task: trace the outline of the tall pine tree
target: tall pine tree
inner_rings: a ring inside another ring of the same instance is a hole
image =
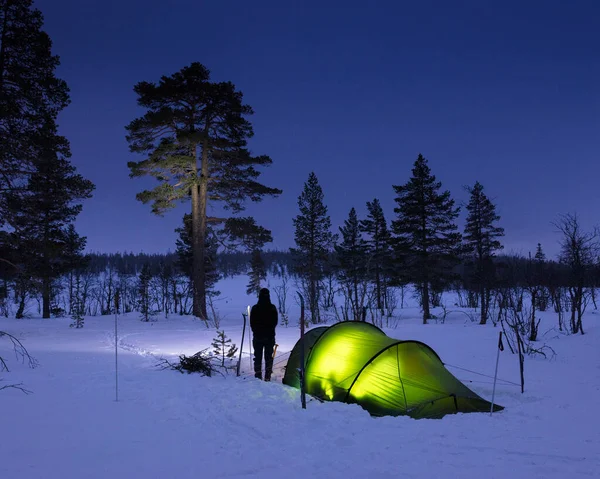
[[[392,223],[396,253],[402,262],[402,274],[409,281],[415,284],[421,297],[424,325],[430,317],[430,290],[432,283],[442,284],[453,278],[452,267],[457,263],[460,250],[461,236],[455,223],[459,211],[450,195],[449,191],[440,192],[441,184],[431,172],[426,159],[420,153],[412,170],[412,176],[406,184],[393,187],[397,195],[395,199],[397,206],[393,211],[398,215]]]
[[[335,250],[337,254],[338,270],[338,277],[340,281],[344,286],[350,301],[353,319],[357,321],[361,319],[363,305],[365,292],[362,288],[367,277],[366,270],[367,265],[366,258],[366,243],[361,234],[360,225],[355,208],[351,208],[348,218],[344,222],[344,226],[339,228],[341,235],[341,240],[340,244],[335,246]]]
[[[490,297],[490,291],[494,278],[494,265],[492,259],[497,251],[503,248],[498,238],[504,236],[504,230],[496,225],[500,218],[496,211],[495,206],[483,191],[483,186],[477,181],[474,186],[467,188],[470,194],[470,199],[466,208],[468,212],[464,232],[464,241],[465,253],[473,258],[475,265],[473,281],[479,290],[480,308],[480,324],[486,324],[488,318]]]
[[[368,261],[368,270],[371,277],[374,282],[376,303],[377,309],[383,313],[387,296],[386,291],[387,283],[390,273],[391,256],[390,241],[390,235],[383,210],[378,199],[376,198],[371,202],[367,202],[367,209],[368,213],[366,219],[360,221],[361,231],[367,234],[366,244]]]
[[[329,256],[337,237],[331,231],[331,221],[324,203],[324,195],[315,173],[311,172],[301,194],[298,199],[300,214],[293,219],[295,230],[295,239],[296,247],[290,249],[294,259],[294,269],[303,282],[311,319],[315,323],[320,322],[319,302],[320,294],[320,283],[323,277],[325,267],[329,260]]]
[[[191,199],[192,243],[193,314],[204,320],[208,318],[206,304],[205,238],[208,225],[223,225],[228,219],[207,215],[208,204],[218,203],[235,214],[243,211],[245,200],[259,201],[266,195],[280,195],[282,190],[265,186],[257,181],[260,173],[255,166],[268,166],[273,162],[269,156],[253,156],[247,148],[247,140],[253,136],[253,127],[246,117],[254,113],[252,108],[243,103],[243,94],[230,82],[210,82],[210,71],[200,63],[195,62],[170,76],[163,76],[158,83],[142,82],[135,85],[134,90],[138,97],[138,105],[147,110],[144,115],[132,121],[127,127],[130,151],[147,156],[143,161],[128,163],[132,177],[151,175],[161,182],[153,190],[144,190],[136,198],[144,203],[152,202],[152,212],[162,214],[177,202]]]

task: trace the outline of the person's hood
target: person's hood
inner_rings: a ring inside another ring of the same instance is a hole
[[[270,297],[270,292],[267,288],[263,288],[259,291],[259,295],[258,300],[261,303],[266,302],[264,303],[269,303],[271,302]]]

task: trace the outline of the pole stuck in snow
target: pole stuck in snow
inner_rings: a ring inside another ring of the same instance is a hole
[[[498,368],[500,352],[504,350],[504,347],[502,341],[502,331],[499,332],[499,337],[496,362],[494,379],[492,397],[490,411],[490,417],[493,413],[496,384]]]
[[[118,321],[118,314],[116,308],[115,311],[115,321],[114,325],[115,329],[115,395],[116,393],[115,399],[118,403],[118,325],[117,327]]]
[[[251,326],[248,331],[249,333],[249,345],[250,357],[252,363],[253,356],[253,352],[252,335],[252,331]],[[247,317],[249,321],[250,319],[251,308],[249,304],[247,307]]]
[[[301,312],[300,317],[300,364],[299,373],[301,396],[301,405],[302,409],[306,409],[305,379],[305,360],[304,337],[305,322],[304,313],[305,315],[304,306],[304,299],[301,293],[297,292],[300,299]]]
[[[243,350],[244,339],[246,327],[246,314],[242,312],[243,320],[243,328],[240,346],[240,352],[237,367],[237,376],[239,377],[240,375],[241,365]]]

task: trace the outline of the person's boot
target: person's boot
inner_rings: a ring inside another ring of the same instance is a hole
[[[271,372],[267,372],[265,373],[265,377],[264,379],[266,382],[270,382],[271,378]]]
[[[255,372],[255,378],[260,379],[258,380],[262,380],[262,372],[258,371],[260,372]]]

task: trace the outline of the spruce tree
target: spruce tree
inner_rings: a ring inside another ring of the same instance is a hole
[[[472,257],[475,263],[473,282],[478,287],[480,303],[480,324],[486,324],[489,310],[490,292],[494,277],[493,259],[495,252],[503,248],[498,238],[504,236],[504,230],[496,225],[500,218],[496,211],[495,206],[483,191],[483,186],[477,181],[474,186],[466,188],[470,194],[469,202],[466,208],[468,212],[464,232],[464,250],[467,255]]]
[[[72,312],[75,297],[75,289],[81,287],[81,275],[83,271],[89,264],[90,256],[83,254],[86,244],[86,238],[79,236],[72,223],[65,229],[65,246],[63,255],[64,267],[68,275],[67,279],[68,281],[69,313]]]
[[[43,17],[40,11],[32,7],[32,0],[0,0],[0,192],[10,191],[17,192],[21,190],[46,148],[44,137],[39,133],[54,127],[57,115],[69,102],[68,88],[65,82],[55,76],[55,70],[59,64],[59,57],[52,54],[50,37],[43,31]]]
[[[250,255],[250,261],[249,282],[246,290],[247,294],[257,294],[261,286],[261,282],[266,280],[267,276],[266,269],[261,253],[266,243],[271,242],[272,238],[271,232],[261,226],[257,225],[254,218],[237,218],[228,220],[220,233],[220,243],[228,245],[228,250],[243,250]]]
[[[148,264],[144,264],[139,275],[137,288],[139,312],[140,312],[142,321],[149,322],[153,315],[151,306],[150,287],[150,283],[152,279],[152,276],[150,268]]]
[[[549,299],[548,287],[549,283],[548,280],[546,256],[542,248],[541,243],[537,243],[536,252],[534,258],[534,282],[537,289],[536,295],[537,303],[536,307],[541,311],[546,311]]]
[[[260,173],[255,166],[268,166],[273,162],[269,156],[253,156],[247,148],[247,140],[253,136],[253,127],[246,117],[254,113],[252,108],[243,103],[243,94],[230,82],[211,82],[209,69],[196,61],[170,76],[163,76],[158,83],[142,82],[135,85],[134,90],[138,97],[138,105],[146,110],[144,115],[132,121],[127,127],[130,151],[146,155],[146,160],[128,163],[132,178],[150,174],[161,182],[155,189],[139,192],[136,198],[144,203],[152,202],[152,211],[160,215],[180,201],[191,199],[192,241],[193,314],[204,320],[208,319],[206,301],[205,240],[208,225],[222,225],[228,219],[221,217],[212,217],[207,213],[209,205],[216,203],[235,214],[243,211],[245,200],[259,201],[266,195],[278,196],[282,190],[265,186],[257,181]]]
[[[78,271],[75,275],[72,284],[70,303],[70,314],[73,321],[69,326],[78,329],[84,327],[84,317],[85,305],[83,301],[83,291],[81,277],[81,273]]]
[[[348,293],[353,313],[354,320],[360,320],[364,301],[364,296],[363,292],[359,292],[367,276],[366,271],[367,264],[366,259],[366,243],[361,234],[360,225],[355,208],[351,208],[348,218],[344,222],[344,226],[339,228],[341,235],[341,241],[339,245],[335,245],[335,250],[337,254],[338,270],[338,277]]]
[[[12,237],[15,247],[20,252],[18,260],[22,268],[33,279],[37,281],[42,297],[42,318],[50,318],[52,281],[69,271],[75,231],[69,228],[81,211],[82,207],[81,201],[91,197],[94,185],[77,173],[75,169],[66,158],[70,155],[68,141],[55,133],[55,128],[49,128],[38,133],[44,136],[45,150],[41,151],[34,170],[30,176],[24,191],[10,191],[5,194],[3,202],[5,217],[13,229]]]
[[[298,198],[298,205],[301,213],[293,219],[295,230],[295,239],[296,247],[289,249],[293,256],[294,270],[303,282],[309,311],[311,319],[314,323],[320,322],[319,302],[320,292],[320,283],[323,277],[325,268],[329,260],[329,255],[338,236],[331,233],[331,222],[326,207],[323,202],[324,195],[315,173],[311,172],[301,194]]]
[[[368,213],[366,219],[360,221],[361,231],[367,234],[366,244],[368,261],[368,271],[375,285],[376,307],[383,315],[386,299],[386,292],[387,280],[390,274],[392,258],[391,256],[390,235],[383,210],[378,199],[376,198],[371,202],[367,202],[367,209]]]
[[[257,297],[261,287],[261,282],[266,281],[267,275],[264,260],[263,260],[260,249],[254,249],[251,254],[250,266],[249,281],[246,291],[247,295],[256,295]]]
[[[440,192],[441,184],[431,172],[426,159],[420,153],[412,170],[412,176],[406,184],[393,187],[397,195],[395,199],[397,206],[393,211],[398,215],[392,223],[392,231],[394,235],[394,245],[398,256],[402,261],[402,274],[409,281],[415,284],[421,297],[424,325],[430,317],[430,290],[432,283],[445,283],[453,278],[452,268],[458,261],[461,237],[454,222],[458,215],[460,209],[454,206],[454,200],[450,198],[450,191]]]
[[[538,262],[543,263],[546,261],[546,256],[542,248],[542,247],[541,243],[538,243],[536,249],[536,251],[535,258]]]

